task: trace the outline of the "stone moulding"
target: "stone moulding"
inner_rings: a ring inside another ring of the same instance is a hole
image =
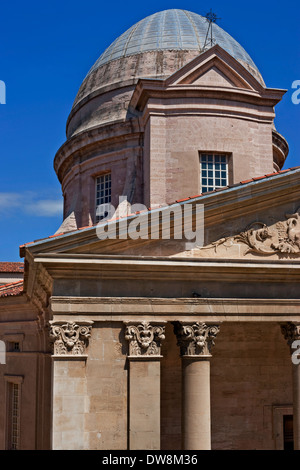
[[[91,321],[83,321],[79,323],[71,322],[66,322],[50,321],[50,340],[53,352],[53,356],[57,357],[66,356],[78,357],[79,356],[86,356],[86,350],[90,336],[93,322]]]
[[[144,321],[135,324],[131,323],[125,323],[126,327],[125,335],[125,339],[129,341],[129,357],[149,357],[160,356],[161,350],[161,343],[165,338],[165,326],[152,324],[146,321]]]
[[[211,357],[211,350],[214,345],[214,341],[220,329],[219,324],[209,324],[196,322],[187,324],[183,322],[174,322],[174,331],[177,337],[177,343],[180,348],[181,357]]]

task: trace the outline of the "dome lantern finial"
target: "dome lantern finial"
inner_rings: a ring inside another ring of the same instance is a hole
[[[204,51],[211,47],[212,47],[216,44],[216,40],[213,36],[213,26],[212,28],[213,23],[216,23],[218,19],[222,18],[218,18],[216,14],[212,12],[212,9],[209,10],[211,11],[207,13],[205,17],[208,23],[209,23],[205,39],[203,50]],[[210,32],[210,36],[209,38],[209,34]]]

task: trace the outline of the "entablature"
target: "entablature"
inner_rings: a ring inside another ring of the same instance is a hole
[[[52,296],[50,300],[53,317],[57,320],[78,322],[88,318],[94,322],[103,321],[133,321],[166,321],[233,322],[255,322],[259,321],[270,322],[300,321],[300,299],[258,299],[246,298],[242,299],[236,298],[196,298],[190,299],[184,298],[155,298],[97,297],[82,297]]]

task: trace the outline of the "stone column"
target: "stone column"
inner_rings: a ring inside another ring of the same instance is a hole
[[[210,402],[210,367],[211,349],[214,344],[214,340],[219,330],[219,325],[207,325],[204,323],[197,323],[174,322],[174,329],[180,349],[182,360],[182,445],[184,450],[211,450],[211,425]]]
[[[281,330],[287,342],[290,347],[293,372],[293,423],[294,445],[294,450],[300,450],[300,361],[297,350],[299,351],[300,345],[300,323],[289,322],[281,325]]]
[[[129,342],[129,353],[128,357],[129,363],[129,450],[160,450],[160,374],[161,342],[165,337],[165,326],[147,322],[133,323],[126,323],[126,330],[125,337]]]

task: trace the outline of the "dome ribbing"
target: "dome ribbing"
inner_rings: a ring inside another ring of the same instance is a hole
[[[199,53],[203,51],[206,36],[208,28],[208,22],[205,17],[195,13],[184,10],[173,9],[159,12],[149,16],[141,20],[130,28],[120,36],[107,48],[96,62],[89,72],[90,73],[110,61],[149,51],[160,50],[199,50]],[[252,59],[242,46],[224,30],[215,23],[213,26],[213,35],[216,43],[238,60],[245,63],[258,70]]]

